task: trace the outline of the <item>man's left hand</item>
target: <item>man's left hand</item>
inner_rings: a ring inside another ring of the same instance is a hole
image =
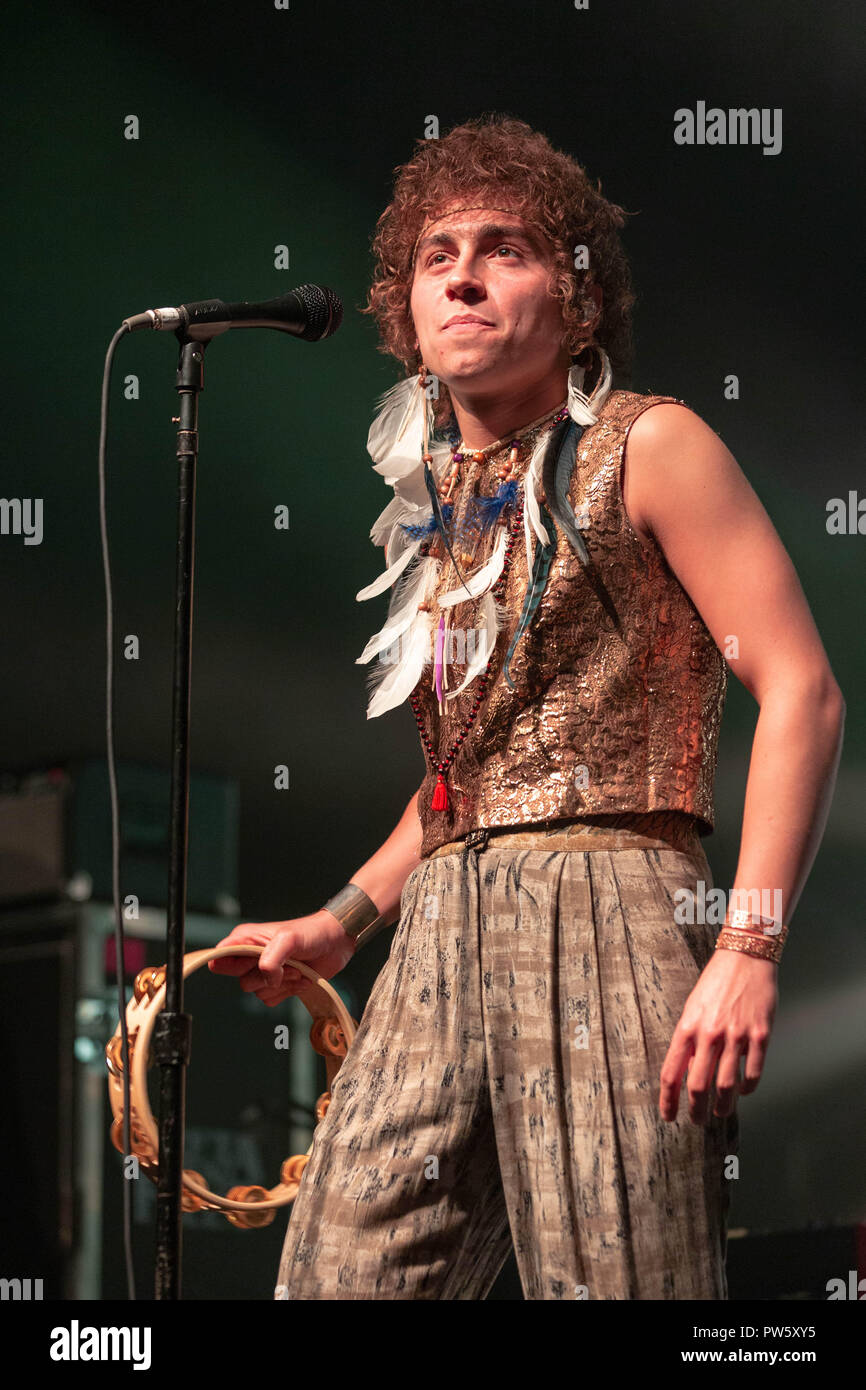
[[[663,1120],[677,1120],[683,1077],[687,1074],[690,1120],[701,1125],[708,1119],[713,1079],[717,1064],[715,1116],[725,1116],[733,1113],[738,1095],[754,1092],[760,1079],[777,1005],[778,964],[740,952],[720,948],[714,952],[688,998],[676,1028],[660,1074],[661,1084],[659,1106]],[[741,1056],[745,1056],[745,1071],[742,1080],[739,1076]]]

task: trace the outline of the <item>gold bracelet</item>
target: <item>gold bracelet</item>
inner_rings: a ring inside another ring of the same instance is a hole
[[[739,951],[757,957],[770,960],[778,964],[780,961],[785,937],[770,937],[747,930],[723,927],[716,940],[715,949],[725,949]],[[783,927],[783,933],[787,935],[787,929]]]
[[[350,882],[323,905],[323,910],[328,910],[341,922],[347,935],[355,939],[357,949],[361,948],[387,924],[370,897],[356,884]]]

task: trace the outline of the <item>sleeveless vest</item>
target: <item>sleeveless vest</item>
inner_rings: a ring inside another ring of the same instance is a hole
[[[631,526],[622,498],[622,466],[628,429],[645,408],[677,398],[613,390],[579,440],[568,496],[594,567],[587,571],[560,525],[546,589],[510,660],[511,690],[501,670],[521,612],[529,578],[524,546],[516,546],[501,602],[507,616],[498,634],[488,688],[475,720],[448,771],[448,810],[434,811],[431,804],[437,776],[430,763],[417,800],[422,829],[421,857],[477,828],[524,825],[624,812],[677,811],[693,815],[700,835],[711,834],[714,821],[713,789],[719,732],[727,685],[726,664],[704,622],[653,539],[646,543]],[[426,731],[440,760],[449,752],[478,694],[475,681],[440,711],[427,673],[415,688]],[[466,631],[474,627],[478,600],[455,605],[453,626]],[[455,586],[454,574],[445,565],[437,593]],[[474,486],[471,473],[465,478],[466,501]]]

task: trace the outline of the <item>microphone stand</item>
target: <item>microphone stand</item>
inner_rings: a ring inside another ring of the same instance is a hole
[[[189,745],[196,469],[198,446],[198,397],[203,388],[203,360],[206,343],[232,326],[277,328],[315,342],[335,332],[342,320],[342,303],[329,288],[304,284],[289,294],[262,304],[224,305],[221,300],[203,301],[173,309],[150,310],[123,321],[128,330],[167,328],[181,321],[174,334],[181,345],[175,383],[180,400],[177,422],[178,499],[172,725],[165,1006],[154,1023],[152,1051],[160,1070],[158,1168],[156,1226],[155,1299],[176,1300],[181,1297],[182,1187],[186,1102],[186,1076],[191,1044],[191,1017],[183,1012],[183,969],[188,845]]]
[[[181,345],[175,385],[180,398],[176,454],[178,462],[178,512],[176,558],[176,592],[172,702],[170,820],[166,956],[166,1002],[154,1025],[153,1052],[160,1069],[158,1178],[156,1208],[155,1300],[178,1300],[181,1295],[182,1216],[181,1207],[186,1101],[186,1084],[191,1042],[191,1017],[183,1012],[183,969],[187,875],[189,783],[189,728],[193,594],[196,466],[198,446],[198,396],[203,388],[203,358],[206,341],[192,340],[180,329],[175,333]]]

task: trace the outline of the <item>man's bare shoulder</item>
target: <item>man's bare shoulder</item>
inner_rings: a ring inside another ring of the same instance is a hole
[[[655,535],[660,509],[668,503],[685,469],[693,483],[701,473],[707,480],[717,475],[720,468],[738,467],[717,433],[685,402],[664,398],[660,400],[635,393],[621,393],[630,397],[628,407],[638,409],[627,430],[625,445],[623,497],[631,523],[645,541]]]
[[[765,693],[783,681],[786,689],[833,681],[815,624],[793,565],[763,505],[740,466],[714,429],[683,403],[661,403],[637,416],[629,433],[630,498],[637,519],[646,526],[740,681],[760,703]]]
[[[694,434],[710,435],[720,442],[718,435],[707,422],[682,400],[661,393],[647,394],[624,392],[635,403],[639,410],[629,429],[629,438],[633,441],[637,438],[650,444],[661,441],[666,442],[680,437],[685,430]],[[645,408],[640,409],[641,403],[645,403]]]

